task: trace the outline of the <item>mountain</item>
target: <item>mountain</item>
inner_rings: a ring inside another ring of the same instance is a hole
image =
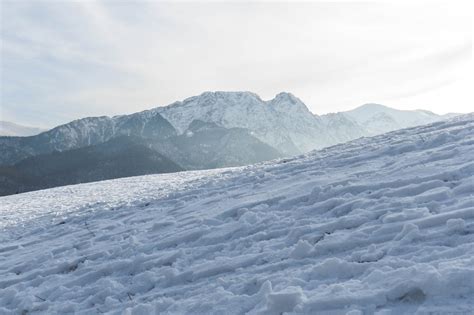
[[[182,171],[183,168],[159,153],[149,148],[139,139],[127,136],[120,136],[99,144],[61,152],[57,151],[51,153],[34,156],[23,160],[11,167],[0,167],[0,196],[5,195],[59,186],[124,177],[150,174]]]
[[[250,92],[207,92],[170,105],[132,114],[112,117],[90,117],[73,121],[37,135],[26,137],[0,137],[0,165],[4,169],[3,185],[0,190],[9,191],[20,191],[50,187],[56,185],[108,178],[114,173],[109,170],[96,178],[84,179],[76,174],[84,165],[74,163],[72,158],[66,168],[65,154],[61,163],[65,168],[59,181],[47,176],[38,184],[37,175],[30,173],[47,165],[42,156],[51,157],[54,152],[64,152],[104,144],[111,140],[125,136],[136,140],[125,142],[131,145],[135,141],[187,170],[194,170],[245,165],[299,154],[359,138],[440,120],[446,118],[427,111],[402,111],[375,104],[367,104],[351,111],[319,116],[312,114],[301,100],[289,93],[282,92],[266,102],[255,94]],[[117,177],[143,175],[143,169],[128,169]],[[22,160],[29,159],[34,166],[19,172]],[[71,177],[66,179],[66,169],[70,171]],[[93,150],[87,154],[100,154]],[[116,156],[107,159],[120,159]],[[157,171],[150,169],[150,174]]]
[[[474,290],[474,206],[472,197],[474,177],[474,114],[449,120],[356,140],[299,156],[245,167],[142,176],[56,188],[0,198],[0,314],[97,314],[381,314],[472,314]]]
[[[54,151],[64,151],[102,143],[119,136],[131,136],[143,138],[152,138],[160,140],[176,135],[176,131],[170,123],[159,114],[148,111],[144,112],[110,118],[105,116],[101,117],[92,117],[76,120],[64,125],[59,126],[48,131],[35,136],[25,137],[0,137],[0,145],[5,148],[4,153],[0,155],[0,165],[12,165],[26,158],[37,155],[50,153]]]
[[[8,162],[0,167],[0,195],[4,195],[64,185],[123,177],[177,171],[188,169],[202,169],[245,165],[278,158],[283,156],[279,151],[255,138],[247,129],[219,127],[215,124],[194,120],[184,134],[179,135],[167,120],[158,113],[148,111],[140,114],[110,118],[102,117],[81,119],[53,129],[38,136],[25,138],[15,137],[3,138],[7,149],[1,157]]]
[[[452,117],[452,115],[448,115],[447,117],[441,116],[425,110],[399,110],[378,104],[366,104],[349,111],[343,112],[344,115],[364,128],[367,135],[375,135],[399,129],[411,127],[441,120],[442,119]]]
[[[332,144],[343,143],[355,139],[369,135],[365,127],[349,117],[343,113],[330,113],[317,117],[320,121],[324,129],[329,131],[335,140]]]
[[[206,169],[251,164],[274,159],[282,157],[282,153],[252,136],[247,129],[237,128],[227,128],[221,127],[214,123],[208,123],[198,120],[194,120],[183,134],[175,138],[171,139],[181,154],[175,154],[175,160],[188,169]]]
[[[12,122],[4,121],[0,121],[0,136],[30,136],[38,134],[42,132],[47,131],[45,129],[17,124]]]
[[[269,102],[265,102],[256,94],[249,92],[207,92],[167,106],[154,109],[170,122],[181,135],[187,129],[193,120],[213,123],[224,128],[243,128],[248,130],[257,138],[287,155],[295,154],[305,151],[299,146],[292,140],[297,137],[294,129],[306,129],[301,141],[311,142],[310,137],[313,133],[311,128],[317,125],[311,114],[303,103],[294,97],[286,93],[282,93]],[[285,119],[286,114],[283,110],[284,103],[293,107],[289,118]],[[298,121],[303,117],[304,121]]]
[[[11,165],[31,156],[79,148],[104,142],[120,135],[133,136],[161,141],[185,133],[193,121],[197,120],[227,129],[238,128],[247,130],[249,134],[287,156],[298,154],[340,143],[360,137],[373,135],[389,131],[443,119],[444,117],[425,111],[402,111],[375,104],[368,104],[351,111],[319,116],[312,114],[301,100],[289,93],[281,93],[268,101],[264,101],[256,94],[249,92],[207,92],[170,105],[129,115],[110,117],[91,117],[77,120],[57,127],[36,136],[26,137],[0,137],[0,144],[5,150],[0,156],[0,165]]]
[[[428,111],[418,110],[411,111],[399,110],[376,104],[367,104],[350,111],[318,116],[311,113],[302,101],[290,93],[282,92],[269,101],[264,101],[256,94],[249,92],[207,92],[164,107],[159,107],[153,110],[158,112],[174,126],[179,134],[183,134],[192,121],[196,119],[206,122],[214,123],[225,128],[243,128],[248,130],[257,138],[287,155],[293,155],[341,143],[361,137],[375,135],[395,130],[433,122],[455,116],[456,114],[441,116]]]
[[[194,120],[184,135],[170,137],[157,141],[156,138],[143,138],[135,136],[118,136],[105,142],[70,150],[60,151],[32,156],[13,165],[0,167],[0,196],[59,186],[124,177],[181,171],[185,169],[204,169],[245,165],[278,158],[282,156],[280,152],[252,136],[244,129],[219,127],[214,124]],[[159,152],[166,152],[166,156],[173,156],[172,160]]]

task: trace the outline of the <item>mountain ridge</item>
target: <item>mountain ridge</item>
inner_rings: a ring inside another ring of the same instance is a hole
[[[222,91],[212,92],[208,91],[162,107],[157,107],[128,115],[88,117],[60,125],[36,136],[24,137],[0,137],[0,143],[10,151],[0,156],[0,165],[17,162],[24,158],[37,154],[43,154],[57,150],[62,151],[100,143],[119,135],[153,136],[161,139],[161,131],[165,137],[184,133],[194,119],[214,123],[225,128],[247,128],[252,135],[286,155],[298,154],[361,137],[374,135],[389,131],[443,119],[443,116],[423,111],[403,111],[373,103],[365,104],[350,111],[327,114],[319,116],[311,113],[303,102],[291,93],[285,92],[278,93],[273,99],[264,101],[254,92],[228,92]],[[372,107],[371,115],[367,115],[367,106]],[[415,118],[405,119],[407,115],[416,116]],[[402,115],[403,119],[396,117]],[[376,106],[377,110],[372,109]]]
[[[120,136],[98,144],[60,152],[56,151],[27,158],[10,167],[0,167],[0,196],[59,186],[69,185],[132,176],[160,173],[178,172],[184,170],[183,168],[156,151],[151,149],[139,139],[127,136]]]
[[[55,152],[65,152],[102,144],[119,137],[127,136],[142,142],[148,147],[187,170],[214,168],[252,164],[272,159],[291,156],[349,141],[357,138],[371,136],[394,130],[432,122],[443,119],[443,117],[426,111],[401,111],[378,104],[365,104],[351,111],[315,116],[299,98],[288,92],[280,92],[272,99],[264,101],[257,94],[250,92],[219,92],[206,92],[163,107],[157,107],[128,115],[89,117],[75,120],[34,136],[22,137],[0,137],[0,165],[8,168],[0,172],[0,181],[10,183],[11,172],[7,169],[26,159]],[[110,178],[111,174],[104,174],[103,178]],[[122,174],[134,174],[125,170]],[[63,180],[68,183],[74,178]],[[20,189],[9,188],[10,192]],[[157,166],[149,169],[161,169]],[[43,167],[39,161],[38,167]]]

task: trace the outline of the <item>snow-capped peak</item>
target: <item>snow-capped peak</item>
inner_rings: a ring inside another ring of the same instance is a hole
[[[272,106],[277,110],[282,111],[282,110],[289,111],[294,111],[292,112],[298,111],[306,113],[310,113],[310,112],[306,105],[298,98],[292,94],[287,92],[281,92],[275,96],[272,100],[268,101],[268,104]]]
[[[271,101],[271,102],[284,101],[295,104],[298,103],[302,103],[301,100],[292,94],[288,92],[279,92]]]
[[[306,137],[311,137],[313,133],[309,128],[314,128],[315,119],[301,100],[286,92],[280,93],[273,99],[269,101],[263,101],[257,94],[250,92],[228,92],[219,91],[215,92],[205,92],[198,96],[188,98],[181,102],[154,109],[161,114],[182,134],[187,130],[192,121],[197,119],[206,122],[211,122],[226,128],[246,128],[262,141],[286,153],[291,154],[307,151],[307,145],[295,145],[294,138],[301,142],[308,142],[301,130],[306,128]],[[316,148],[319,144],[313,140],[315,144],[312,148]]]
[[[294,154],[320,148],[363,136],[378,134],[397,129],[428,123],[443,118],[436,115],[428,115],[424,112],[416,111],[403,111],[394,109],[375,103],[365,104],[353,110],[343,113],[347,119],[332,115],[319,116],[312,114],[304,103],[291,93],[285,92],[278,93],[273,99],[264,102],[257,94],[250,92],[233,92],[217,91],[203,93],[155,110],[168,120],[181,135],[185,132],[193,120],[197,119],[206,122],[212,122],[221,127],[230,128],[238,127],[247,129],[260,140],[287,154]],[[330,130],[329,126],[334,126],[338,130]]]
[[[359,124],[367,130],[369,135],[374,135],[389,131],[418,125],[436,121],[442,119],[442,117],[427,111],[413,110],[399,110],[375,103],[368,103],[347,112],[343,113]]]
[[[258,102],[262,102],[261,98],[256,94],[252,92],[242,91],[231,91],[233,92],[225,91],[206,91],[197,96],[194,96],[187,98],[181,102],[176,102],[165,107],[179,106],[180,104],[205,105],[215,104],[220,102],[221,105],[227,103],[234,103],[240,101],[248,100],[253,100]]]

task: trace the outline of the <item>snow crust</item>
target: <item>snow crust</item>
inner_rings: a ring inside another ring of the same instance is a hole
[[[473,313],[474,303],[474,114],[428,125],[397,131],[371,138],[364,138],[297,157],[237,168],[145,176],[56,188],[0,198],[0,314],[151,314],[274,314],[289,313],[318,314],[415,314]]]

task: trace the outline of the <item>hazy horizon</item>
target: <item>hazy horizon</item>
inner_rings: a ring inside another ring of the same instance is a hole
[[[18,2],[2,1],[1,6],[2,45],[1,49],[2,71],[0,119],[26,125],[48,128],[82,117],[127,114],[170,104],[207,91],[252,91],[267,101],[282,91],[290,92],[302,100],[312,112],[319,115],[331,112],[346,111],[367,103],[376,103],[403,110],[424,109],[438,114],[470,112],[472,76],[472,33],[469,2],[445,2],[409,4],[320,2],[291,4],[275,3],[168,3],[138,2],[134,3],[26,1]]]

